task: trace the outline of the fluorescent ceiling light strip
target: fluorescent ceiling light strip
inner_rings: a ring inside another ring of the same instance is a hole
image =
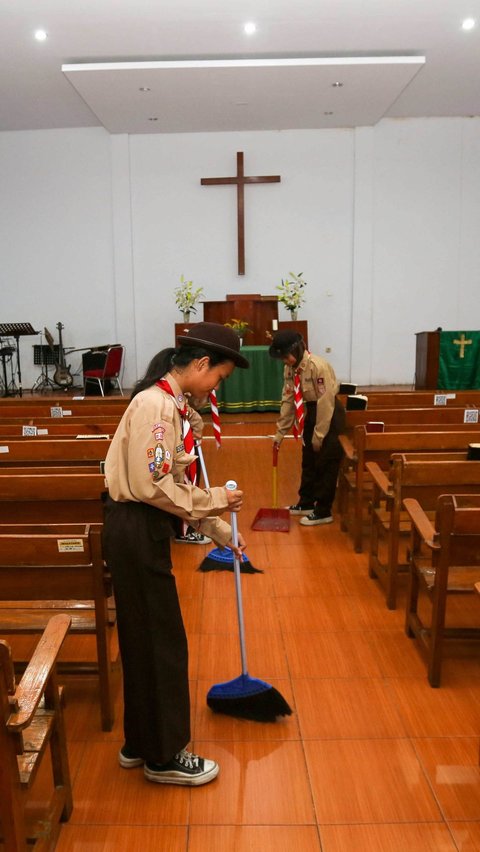
[[[371,65],[424,64],[426,60],[425,56],[390,56],[330,57],[315,58],[301,57],[296,58],[248,59],[186,60],[116,62],[68,64],[62,65],[62,72],[110,70],[114,71],[129,70],[160,70],[183,69],[221,68],[266,67],[323,66],[337,66],[344,67],[348,66]]]

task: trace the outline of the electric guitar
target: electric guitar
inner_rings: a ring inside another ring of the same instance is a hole
[[[73,378],[70,371],[70,365],[66,365],[65,355],[62,340],[62,331],[64,327],[60,321],[56,326],[59,334],[58,355],[58,360],[57,360],[55,351],[53,338],[47,328],[44,327],[45,337],[51,350],[54,355],[55,371],[53,377],[54,382],[61,387],[66,388],[70,387],[73,383]]]

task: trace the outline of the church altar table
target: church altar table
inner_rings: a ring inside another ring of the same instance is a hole
[[[240,350],[250,363],[250,369],[236,368],[230,377],[222,381],[217,391],[217,399],[219,410],[228,413],[235,413],[260,411],[279,411],[283,384],[283,362],[269,357],[267,346],[250,346],[246,345]]]

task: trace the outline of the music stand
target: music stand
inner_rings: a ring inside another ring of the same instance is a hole
[[[30,323],[0,323],[0,337],[14,337],[16,341],[16,350],[17,354],[16,361],[18,381],[18,388],[19,396],[22,397],[22,382],[20,362],[20,358],[19,337],[27,335],[36,335],[40,333],[34,329]]]
[[[40,345],[34,345],[34,364],[41,365],[42,369],[40,376],[36,380],[32,388],[32,393],[36,391],[42,392],[51,389],[56,390],[56,383],[48,376],[48,365],[55,365],[55,356],[58,360],[58,346],[54,345],[54,354],[51,350],[50,347],[42,344],[42,334],[40,331]]]
[[[5,397],[10,396],[14,396],[17,389],[14,379],[12,359],[15,351],[15,347],[12,342],[7,339],[4,345],[1,345],[0,352],[0,357],[2,361],[3,373],[3,383],[0,377],[0,383],[2,383],[4,387],[4,391],[1,395]],[[10,361],[11,369],[11,378],[10,382],[8,382],[6,365]]]

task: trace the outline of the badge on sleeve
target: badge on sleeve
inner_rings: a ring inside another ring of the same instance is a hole
[[[317,377],[317,386],[319,394],[322,395],[326,392],[325,382],[323,377],[319,377],[318,379]]]
[[[161,444],[157,444],[155,448],[155,466],[160,467],[163,463],[165,456],[164,448]]]
[[[153,447],[147,449],[147,458],[154,458],[155,452]]]

